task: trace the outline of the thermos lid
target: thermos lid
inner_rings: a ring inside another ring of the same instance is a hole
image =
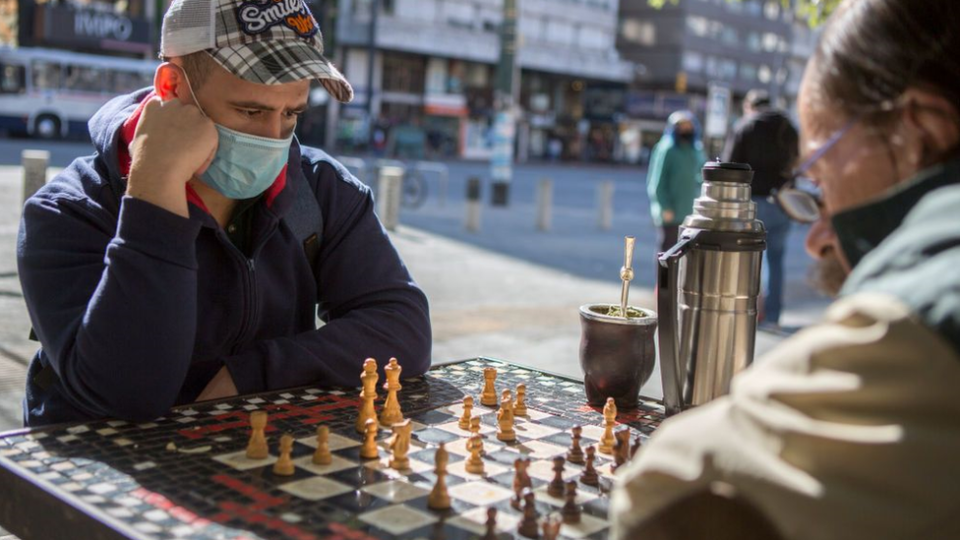
[[[754,174],[754,172],[749,164],[742,163],[724,162],[716,161],[706,163],[703,168],[702,172],[704,182],[713,182],[751,184]]]

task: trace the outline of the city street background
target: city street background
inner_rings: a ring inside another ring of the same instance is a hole
[[[638,167],[536,164],[517,165],[509,208],[496,208],[483,203],[480,232],[467,232],[464,225],[466,182],[471,177],[488,178],[488,166],[482,163],[448,162],[450,174],[446,200],[441,203],[439,179],[427,176],[428,198],[420,209],[401,209],[401,226],[391,236],[409,268],[430,299],[435,341],[433,352],[434,362],[480,356],[498,357],[575,377],[579,376],[578,351],[580,336],[578,306],[595,302],[619,302],[623,236],[632,235],[638,239],[634,263],[636,277],[631,288],[631,304],[656,310],[653,294],[655,230],[649,216],[644,170]],[[22,195],[21,151],[29,147],[51,151],[51,172],[90,150],[88,144],[15,140],[0,140],[0,370],[0,431],[20,427],[25,370],[37,344],[27,339],[30,326],[17,277],[15,245]],[[781,321],[786,327],[798,327],[816,321],[827,302],[804,283],[809,261],[803,250],[804,227],[793,227],[787,254],[786,310]],[[536,230],[536,186],[542,178],[553,180],[553,227],[548,233]],[[613,229],[605,232],[598,227],[597,186],[604,181],[615,182]],[[783,334],[759,332],[757,346],[759,356],[784,338]],[[643,394],[660,397],[659,370],[643,390]],[[484,185],[484,200],[489,200],[488,185]]]

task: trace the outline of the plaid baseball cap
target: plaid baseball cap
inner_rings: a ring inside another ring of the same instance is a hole
[[[263,84],[278,84],[316,78],[339,102],[350,102],[353,98],[353,89],[347,80],[323,55],[322,37],[318,25],[303,0],[173,0],[163,19],[160,52],[161,57],[174,57],[204,51],[211,55],[215,61],[229,72],[247,81]]]

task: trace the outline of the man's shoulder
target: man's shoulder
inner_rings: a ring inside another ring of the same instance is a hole
[[[307,177],[315,179],[318,183],[318,188],[347,189],[354,190],[364,193],[369,192],[369,187],[362,182],[339,161],[329,154],[319,148],[301,145],[301,164]]]
[[[55,204],[65,203],[83,206],[89,208],[99,208],[115,206],[119,204],[119,197],[111,187],[110,181],[105,172],[101,170],[97,154],[78,158],[57,174],[28,200],[28,204],[43,201]]]

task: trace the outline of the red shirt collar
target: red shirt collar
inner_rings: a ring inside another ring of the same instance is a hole
[[[128,147],[133,138],[142,113],[147,103],[156,96],[156,92],[150,92],[141,102],[132,114],[123,123],[120,130],[120,139],[118,147],[118,164],[121,175],[125,177],[129,175],[131,163],[131,158]],[[287,165],[284,165],[274,182],[263,194],[265,203],[270,208],[275,199],[284,188],[286,183]],[[190,185],[185,184],[188,201],[209,214],[210,212],[201,198]]]

